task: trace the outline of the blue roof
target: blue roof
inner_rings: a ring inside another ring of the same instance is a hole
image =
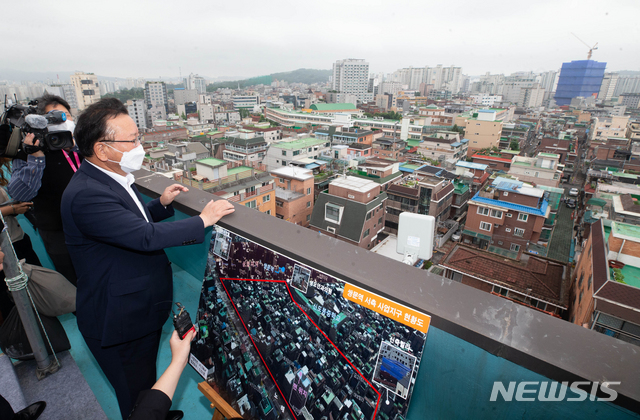
[[[314,169],[320,167],[320,165],[316,163],[312,163],[305,165],[305,168],[308,169]]]
[[[500,190],[507,190],[512,191],[523,186],[523,182],[516,180],[508,178],[502,177],[496,177],[494,181],[493,181],[491,185]]]
[[[508,202],[481,197],[476,193],[472,200],[478,203],[496,206],[534,215],[546,217],[547,207],[548,209],[549,204],[547,200],[543,200],[542,205],[540,209]]]
[[[471,169],[486,170],[487,166],[489,165],[477,163],[464,161],[458,161],[455,166],[463,167]]]
[[[461,141],[461,143],[468,143],[469,141],[469,139],[463,138]]]
[[[451,146],[456,147],[458,147],[462,145],[462,143],[460,142],[455,142],[451,144]]]

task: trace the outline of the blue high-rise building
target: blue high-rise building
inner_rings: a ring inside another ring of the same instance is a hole
[[[606,63],[592,60],[580,60],[567,63],[563,63],[559,78],[555,96],[555,101],[558,106],[569,105],[572,99],[576,97],[589,97],[599,92],[602,82],[606,66]]]

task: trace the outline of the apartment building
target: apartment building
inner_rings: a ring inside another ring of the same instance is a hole
[[[164,120],[167,118],[168,106],[168,97],[166,85],[164,82],[145,82],[145,99],[147,106],[147,127],[153,127],[156,120]]]
[[[293,166],[275,169],[269,173],[274,177],[276,203],[274,216],[305,227],[309,226],[314,205],[314,177],[311,170]]]
[[[139,132],[143,133],[147,127],[146,122],[147,124],[146,113],[147,107],[144,100],[140,99],[135,100],[129,100],[125,103],[130,117],[134,120],[138,128]]]
[[[502,120],[497,119],[497,110],[480,110],[470,115],[457,116],[454,123],[465,130],[465,138],[469,140],[468,147],[468,156],[472,156],[478,150],[487,148],[498,147],[500,139],[502,135]]]
[[[501,177],[496,177],[491,184],[487,185],[475,194],[468,204],[468,213],[463,238],[464,243],[476,245],[480,248],[495,252],[499,249],[510,251],[509,257],[516,259],[525,250],[529,243],[536,243],[540,237],[544,223],[550,212],[548,201],[544,197],[544,191],[511,178]]]
[[[404,154],[406,152],[407,142],[398,138],[384,136],[379,138],[372,142],[373,152],[372,150],[373,156],[378,157],[390,159],[399,160]]]
[[[75,89],[75,96],[77,103],[78,110],[83,110],[90,105],[99,101],[101,97],[98,79],[96,75],[92,73],[75,72],[75,74],[70,76],[70,80]]]
[[[329,183],[328,192],[321,192],[318,196],[311,216],[310,227],[315,230],[319,230],[324,234],[347,242],[365,249],[372,249],[377,243],[378,234],[384,229],[385,213],[385,207],[388,195],[380,190],[380,185],[373,181],[362,178],[350,176],[340,176]]]
[[[368,102],[373,100],[373,93],[368,93],[369,77],[369,63],[363,59],[345,59],[336,61],[333,65],[332,90],[345,94],[354,95],[361,102]]]

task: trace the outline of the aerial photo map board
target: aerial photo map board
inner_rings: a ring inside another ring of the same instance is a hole
[[[340,419],[344,418],[393,420],[405,418],[408,409],[430,322],[429,316],[314,269],[217,226],[213,231],[196,320],[199,335],[192,345],[190,364],[230,403],[247,419]]]

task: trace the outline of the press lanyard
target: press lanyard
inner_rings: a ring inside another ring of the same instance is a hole
[[[80,166],[80,161],[77,152],[73,152],[77,165],[77,167],[74,165],[68,153],[64,150],[62,150],[67,160],[74,172],[75,173]]]

